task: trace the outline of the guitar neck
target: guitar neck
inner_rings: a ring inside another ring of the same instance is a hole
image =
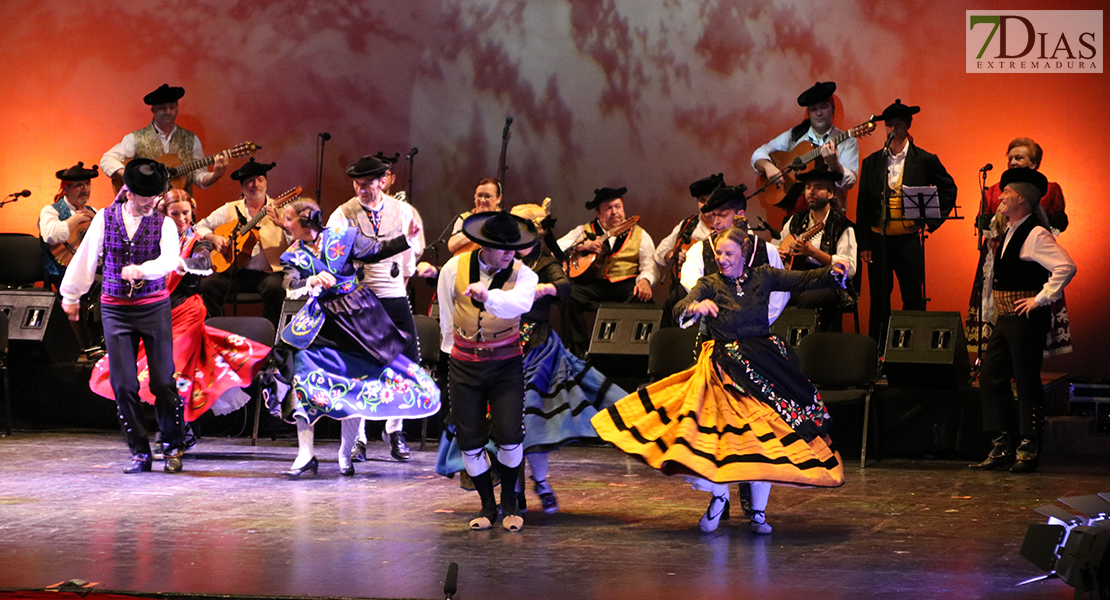
[[[168,168],[170,178],[176,178],[190,173],[213,164],[218,154],[184,163],[175,167]]]
[[[301,187],[296,187],[276,197],[272,203],[275,209],[282,208],[287,203],[300,196],[302,189]],[[239,230],[238,235],[242,236],[251,230],[266,216],[265,204],[262,209],[247,221]]]

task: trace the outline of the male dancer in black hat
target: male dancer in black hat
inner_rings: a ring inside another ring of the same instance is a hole
[[[406,336],[403,354],[415,363],[420,363],[420,351],[412,309],[409,303],[406,288],[407,279],[414,274],[417,260],[423,251],[423,236],[413,208],[386,193],[391,182],[390,164],[375,156],[363,156],[358,162],[347,167],[346,173],[352,180],[355,196],[339,206],[328,218],[327,227],[358,227],[365,236],[389,239],[403,235],[408,239],[409,249],[386,260],[361,265],[358,284],[367,286],[374,292],[397,329]],[[400,417],[386,420],[383,437],[390,443],[392,457],[397,460],[406,461],[411,457],[402,429],[403,421]],[[365,461],[365,419],[347,419],[342,422],[344,427],[357,427],[358,431],[351,458],[355,462]],[[437,351],[429,348],[426,352]]]
[[[1046,176],[1028,167],[1007,170],[1002,176],[999,214],[1005,218],[1005,234],[996,254],[993,285],[993,292],[998,318],[982,361],[980,377],[985,431],[999,434],[988,457],[970,468],[990,471],[1010,465],[1010,471],[1016,473],[1032,473],[1038,468],[1041,435],[1044,427],[1044,392],[1040,377],[1043,355],[1052,318],[1049,304],[1060,297],[1077,270],[1075,264],[1049,231],[1047,217],[1038,204],[1049,188]],[[1012,380],[1016,388],[1018,409],[1015,415],[1011,384]]]
[[[846,276],[850,278],[856,275],[857,242],[853,224],[832,202],[840,176],[821,166],[799,174],[796,179],[804,185],[804,196],[809,208],[788,218],[782,230],[779,252],[784,262],[790,261],[789,269],[797,270],[809,270],[831,265],[835,260],[848,265]],[[839,331],[843,328],[839,318],[843,290],[838,289],[817,289],[803,292],[792,299],[792,304],[804,309],[816,309],[818,313],[818,326],[821,331]]]
[[[926,310],[926,303],[923,290],[925,278],[924,251],[920,237],[921,230],[936,231],[944,220],[914,221],[903,220],[902,186],[935,186],[942,216],[947,216],[956,204],[957,186],[937,156],[917,147],[908,131],[921,107],[904,105],[898,100],[885,109],[877,119],[884,121],[890,142],[887,147],[871,154],[862,163],[856,217],[860,259],[867,264],[871,303],[868,334],[883,344],[891,310],[890,296],[893,290],[893,278],[897,275],[903,302],[903,310]],[[884,192],[890,201],[884,206]]]
[[[690,194],[696,201],[698,209],[697,213],[683,220],[656,246],[655,259],[657,270],[662,276],[665,272],[671,278],[668,297],[664,305],[662,327],[678,327],[671,314],[672,307],[687,294],[687,290],[680,284],[680,271],[688,250],[694,244],[708,237],[714,229],[707,213],[700,212],[713,190],[724,184],[723,174],[718,173],[698,180],[689,185]]]
[[[145,347],[149,371],[149,388],[155,397],[155,409],[162,438],[166,473],[176,473],[182,470],[181,456],[184,452],[184,408],[176,387],[172,349],[173,344],[169,293],[165,276],[178,267],[178,238],[176,225],[154,209],[166,187],[167,173],[163,164],[141,158],[130,161],[124,171],[124,185],[113,204],[93,217],[85,238],[67,269],[60,288],[63,308],[71,321],[79,319],[79,298],[88,291],[95,277],[99,261],[103,259],[102,314],[110,367],[110,378],[123,431],[131,453],[131,463],[123,472],[136,473],[152,470],[151,448],[143,421],[136,364],[140,339]]]
[[[751,157],[751,164],[757,172],[766,176],[772,182],[780,175],[781,169],[772,162],[770,153],[791,151],[801,143],[808,142],[820,150],[821,159],[831,172],[843,174],[839,189],[846,191],[855,185],[859,168],[859,151],[858,142],[853,136],[834,146],[832,140],[844,132],[833,126],[835,104],[832,97],[836,89],[836,82],[817,82],[797,97],[798,105],[806,108],[807,118],[797,125],[773,139],[756,150]],[[799,198],[795,206],[786,208],[789,215],[805,209],[805,198]]]
[[[581,357],[588,348],[585,315],[586,310],[595,310],[598,302],[650,302],[652,298],[652,285],[656,282],[655,247],[651,236],[637,224],[624,232],[602,241],[600,237],[616,228],[626,220],[623,201],[627,188],[596,188],[594,198],[585,204],[585,208],[597,211],[595,221],[574,228],[557,241],[563,252],[582,257],[596,257],[592,265],[582,274],[573,278],[569,309],[564,314],[569,339],[568,349]]]
[[[230,241],[214,231],[226,223],[246,221],[264,210],[267,215],[257,224],[258,241],[254,245],[247,263],[240,269],[231,268],[203,279],[200,284],[200,291],[209,317],[222,316],[227,297],[238,292],[256,292],[262,296],[264,317],[277,325],[286,292],[282,285],[283,273],[280,261],[281,254],[289,247],[291,240],[281,223],[282,219],[268,195],[268,173],[277,163],[258,163],[253,158],[231,174],[231,178],[240,183],[242,197],[219,207],[196,225],[197,234],[212,243],[215,252],[225,252]]]
[[[164,154],[175,154],[182,163],[205,158],[200,139],[192,132],[176,125],[179,109],[178,102],[185,92],[183,88],[164,84],[144,97],[144,103],[151,107],[153,118],[149,125],[126,135],[123,140],[104,154],[100,163],[101,170],[112,179],[117,188],[121,185],[124,163],[133,158],[159,159]],[[229,163],[228,155],[220,154],[215,157],[212,171],[200,170],[187,175],[186,189],[191,195],[194,183],[202,189],[209,188],[225,173]]]
[[[537,241],[536,229],[530,222],[504,211],[473,214],[464,221],[463,232],[479,249],[457,255],[445,264],[439,276],[437,297],[440,304],[441,350],[450,355],[449,397],[464,465],[481,498],[481,512],[469,523],[472,530],[490,529],[497,515],[490,463],[484,447],[491,438],[498,448],[497,459],[501,482],[501,509],[504,515],[502,526],[509,531],[519,531],[523,526],[513,482],[517,481],[522,460],[524,389],[523,358],[520,340],[520,316],[531,310],[538,276],[515,257],[515,251],[529,247]]]

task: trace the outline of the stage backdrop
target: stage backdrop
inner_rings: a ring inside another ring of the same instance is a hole
[[[896,100],[923,107],[911,130],[917,145],[938,154],[959,185],[960,215],[972,216],[978,204],[977,172],[987,162],[996,165],[989,182],[997,181],[1010,139],[1031,136],[1046,150],[1042,170],[1065,190],[1072,225],[1061,239],[1080,267],[1067,295],[1076,353],[1049,361],[1045,368],[1105,376],[1110,358],[1104,336],[1109,330],[1106,235],[1110,218],[1099,200],[1110,173],[1097,148],[1110,86],[1106,74],[965,74],[965,9],[1031,10],[1044,7],[1029,1],[963,3],[938,1],[817,3],[806,0],[770,2],[598,0],[364,2],[204,0],[70,2],[58,0],[6,0],[0,10],[6,32],[0,51],[0,140],[6,160],[0,162],[0,194],[27,188],[34,194],[0,210],[1,230],[35,233],[38,210],[58,191],[54,172],[80,161],[95,165],[106,150],[151,119],[141,97],[164,82],[186,88],[178,124],[199,133],[208,154],[250,139],[263,147],[256,158],[278,164],[270,176],[271,193],[299,185],[314,195],[318,133],[331,133],[323,159],[322,204],[327,212],[352,194],[342,168],[368,153],[407,154],[414,148],[412,196],[433,240],[455,214],[470,207],[474,182],[495,173],[506,115],[514,116],[508,149],[507,202],[553,200],[560,233],[591,216],[582,206],[598,186],[627,186],[626,211],[639,215],[656,241],[695,208],[685,188],[694,179],[722,171],[730,183],[755,184],[748,158],[756,147],[804,118],[794,98],[816,81],[836,80],[837,125],[846,129]],[[965,311],[976,262],[976,240],[971,219],[949,222],[927,241],[929,309]],[[239,192],[227,176],[213,188],[197,192],[202,216]],[[94,183],[93,206],[104,207],[111,201],[111,186],[101,177]],[[1053,9],[1103,9],[1101,1],[1064,1]],[[861,156],[881,148],[882,134],[861,140]],[[408,168],[402,165],[397,190],[407,186]]]

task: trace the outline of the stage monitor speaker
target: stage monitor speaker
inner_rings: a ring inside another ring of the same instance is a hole
[[[0,290],[0,310],[9,316],[8,334],[12,354],[22,356],[37,353],[45,355],[51,362],[66,363],[75,361],[80,350],[78,341],[60,304],[60,299],[53,291],[41,289]]]
[[[286,327],[293,316],[297,314],[304,305],[307,300],[303,299],[285,299],[283,303],[276,332],[275,346],[280,340],[281,331]]]
[[[945,389],[966,386],[970,380],[970,363],[960,313],[952,311],[931,312],[927,311],[896,311],[891,314],[889,322],[883,369],[891,386],[919,388]]]
[[[796,347],[806,335],[818,331],[817,326],[818,315],[816,309],[786,308],[779,316],[771,326],[771,332],[787,342],[789,346]]]
[[[590,355],[649,355],[649,339],[655,331],[659,329],[663,310],[656,305],[647,303],[639,304],[631,303],[601,303],[598,308],[589,348]]]

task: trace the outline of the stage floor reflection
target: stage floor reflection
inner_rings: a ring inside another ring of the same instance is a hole
[[[164,475],[158,461],[152,474],[123,475],[127,450],[115,434],[19,433],[0,440],[0,588],[41,588],[70,578],[98,582],[98,589],[201,594],[440,598],[448,563],[459,563],[458,599],[689,598],[703,600],[731,598],[796,599],[819,593],[821,598],[1070,598],[1073,590],[1057,580],[1015,588],[1017,582],[1040,573],[1018,554],[1028,524],[1044,521],[1031,510],[1058,497],[1110,491],[1110,467],[1104,459],[1048,457],[1040,473],[1029,476],[967,471],[963,461],[885,459],[861,471],[857,461],[847,460],[847,485],[831,491],[774,487],[767,516],[775,531],[770,537],[752,536],[734,503],[733,517],[712,534],[702,534],[695,525],[709,498],[678,479],[665,477],[608,447],[570,447],[551,454],[551,480],[560,501],[560,513],[545,516],[529,486],[525,529],[516,535],[505,531],[469,532],[465,525],[479,505],[475,494],[434,473],[435,444],[406,463],[391,462],[386,443],[372,443],[354,478],[341,477],[335,456],[338,442],[317,442],[320,475],[292,481],[281,476],[296,454],[295,440],[262,441],[254,448],[244,439],[203,439],[187,456],[182,475]]]

